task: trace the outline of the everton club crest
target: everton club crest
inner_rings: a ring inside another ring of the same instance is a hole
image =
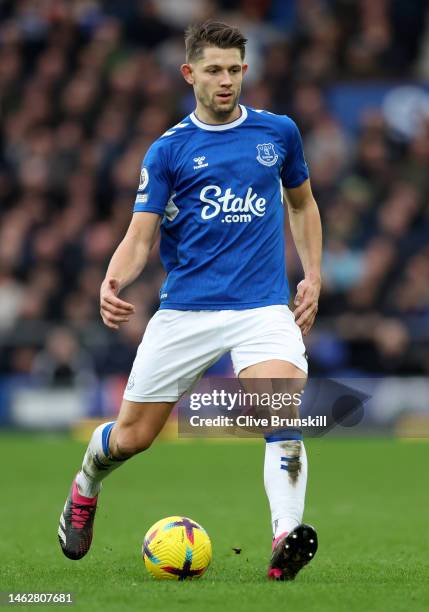
[[[257,147],[258,153],[256,159],[262,164],[266,166],[272,166],[278,161],[278,156],[275,151],[273,143],[266,143],[262,144],[258,144]]]

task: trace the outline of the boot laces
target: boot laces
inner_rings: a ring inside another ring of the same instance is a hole
[[[78,529],[83,529],[93,513],[95,506],[77,504],[72,502],[71,507],[71,517],[72,527]]]

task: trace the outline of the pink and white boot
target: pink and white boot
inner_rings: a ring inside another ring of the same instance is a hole
[[[279,535],[272,543],[272,554],[268,570],[268,576],[270,579],[282,581],[294,580],[297,574],[314,556],[318,547],[317,533],[313,527],[307,524],[300,524],[289,533],[285,532]]]

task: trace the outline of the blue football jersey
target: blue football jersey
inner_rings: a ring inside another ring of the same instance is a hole
[[[134,212],[146,211],[162,215],[160,255],[167,274],[160,291],[160,308],[187,310],[214,310],[251,308],[275,304],[288,304],[289,288],[286,273],[282,186],[293,188],[302,184],[308,177],[308,169],[305,161],[300,134],[296,125],[289,117],[253,109],[240,105],[241,116],[232,122],[219,125],[204,124],[192,113],[153,142],[143,161]]]

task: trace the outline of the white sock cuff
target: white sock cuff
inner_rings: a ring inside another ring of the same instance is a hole
[[[100,425],[95,429],[93,433],[90,441],[89,446],[92,452],[101,454],[108,458],[110,454],[109,448],[109,444],[110,434],[115,421],[111,421]]]

